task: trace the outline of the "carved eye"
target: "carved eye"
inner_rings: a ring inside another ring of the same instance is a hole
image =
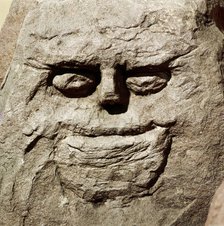
[[[95,90],[100,81],[100,77],[98,73],[94,73],[94,71],[79,70],[73,70],[75,71],[69,70],[65,70],[58,72],[55,73],[52,81],[52,85],[58,90],[66,96],[71,97],[84,97],[89,95],[93,93]]]
[[[131,75],[131,76],[127,78],[126,83],[128,88],[136,94],[143,95],[145,95],[159,92],[161,90],[165,87],[170,79],[170,74],[167,72],[149,72],[151,73],[143,72],[145,73],[140,73],[136,75]]]

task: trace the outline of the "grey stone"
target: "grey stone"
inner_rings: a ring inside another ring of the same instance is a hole
[[[37,4],[37,0],[13,0],[8,15],[2,28],[1,27],[0,38],[0,83],[3,81],[11,62],[14,53],[19,32],[21,28],[24,18],[29,10],[30,10]]]
[[[223,86],[223,34],[218,18],[212,17],[214,10],[223,10],[218,2],[200,0],[196,1],[180,0],[157,1],[147,0],[134,1],[126,0],[111,1],[103,0],[80,1],[68,0],[46,0],[41,2],[27,15],[20,33],[15,54],[7,77],[0,93],[0,108],[2,115],[0,124],[0,207],[0,225],[48,225],[99,225],[142,225],[149,226],[169,225],[175,226],[204,225],[210,200],[217,186],[223,178],[224,143]]]

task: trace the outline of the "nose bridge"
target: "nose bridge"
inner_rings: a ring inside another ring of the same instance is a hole
[[[117,72],[115,68],[105,68],[101,70],[101,76],[100,95],[100,99],[101,103],[108,104],[112,103],[116,103],[119,101],[120,97],[119,91],[118,93],[117,91],[117,87],[116,80]]]
[[[124,113],[128,110],[129,100],[129,93],[125,83],[125,75],[123,70],[119,67],[108,66],[108,67],[101,68],[101,81],[99,87],[98,86],[99,104],[102,109],[106,110],[109,114],[119,114]]]

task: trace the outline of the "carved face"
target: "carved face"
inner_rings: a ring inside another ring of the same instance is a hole
[[[76,195],[88,201],[99,201],[121,197],[126,197],[146,195],[165,169],[171,146],[171,137],[176,133],[171,129],[176,127],[181,138],[181,127],[185,122],[186,130],[197,127],[196,135],[201,129],[201,118],[206,117],[204,112],[200,111],[200,105],[206,104],[208,93],[213,92],[206,81],[210,73],[204,74],[203,61],[194,57],[196,53],[200,53],[204,51],[193,39],[193,31],[195,27],[193,12],[189,11],[183,11],[183,7],[177,8],[163,8],[158,4],[158,11],[152,11],[142,4],[126,2],[125,7],[119,10],[120,5],[100,6],[98,12],[93,12],[82,3],[74,9],[67,0],[54,5],[55,10],[51,11],[52,5],[45,3],[43,13],[34,12],[27,19],[20,38],[24,60],[22,71],[18,77],[23,79],[18,85],[24,94],[24,101],[27,107],[23,109],[26,120],[23,126],[23,132],[28,139],[25,151],[27,155],[31,154],[41,139],[45,138],[49,139],[49,143],[39,149],[51,150],[48,161],[52,161],[56,164],[62,182],[67,189],[73,190]],[[185,140],[191,139],[192,133]]]

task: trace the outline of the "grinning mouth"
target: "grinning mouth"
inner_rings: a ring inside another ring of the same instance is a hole
[[[62,140],[55,151],[54,160],[57,162],[60,178],[66,188],[71,190],[79,197],[89,202],[101,202],[110,199],[115,199],[119,197],[122,199],[129,198],[136,196],[140,197],[145,194],[148,194],[148,189],[154,185],[160,175],[163,171],[165,167],[171,145],[171,137],[168,127],[162,127],[157,125],[144,132],[135,134],[122,132],[121,134],[102,134],[99,136],[86,136],[82,134],[69,136]]]
[[[156,126],[153,130],[151,125],[150,130],[140,134],[141,131],[136,132],[136,136],[131,133],[122,133],[126,135],[108,135],[95,136],[95,137],[79,135],[75,136],[70,136],[64,139],[59,147],[60,151],[58,151],[58,157],[61,161],[60,162],[66,161],[68,163],[70,162],[82,165],[87,165],[93,167],[99,167],[117,165],[117,166],[131,163],[135,163],[139,161],[154,159],[163,153],[167,148],[171,140],[169,134],[169,129],[164,127]]]

